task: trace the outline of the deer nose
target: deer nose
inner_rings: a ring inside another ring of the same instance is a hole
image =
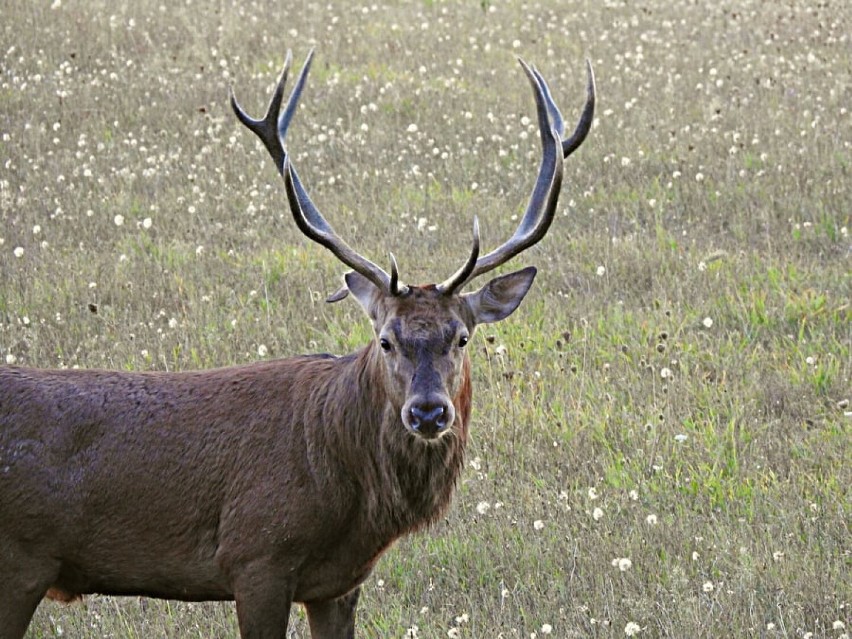
[[[434,403],[423,403],[411,406],[409,410],[410,424],[413,430],[425,436],[433,436],[447,427],[447,407],[442,403],[438,404]]]

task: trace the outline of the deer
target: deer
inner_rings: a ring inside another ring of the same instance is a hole
[[[88,369],[47,369],[0,366],[0,639],[21,639],[43,598],[69,602],[91,593],[196,601],[234,601],[241,639],[285,638],[293,602],[305,606],[312,639],[353,639],[359,591],[383,553],[399,538],[434,524],[444,516],[463,467],[472,409],[470,342],[477,325],[501,321],[517,310],[538,273],[533,265],[494,278],[473,292],[461,292],[469,284],[542,240],[554,219],[563,175],[563,161],[583,143],[593,123],[596,93],[591,63],[587,61],[587,98],[574,132],[566,137],[564,120],[541,73],[518,58],[534,94],[542,152],[537,178],[524,214],[512,236],[492,252],[480,256],[479,222],[474,216],[472,249],[462,266],[438,284],[408,285],[402,282],[392,253],[389,273],[350,247],[335,231],[311,199],[286,150],[285,138],[303,91],[314,54],[311,49],[285,104],[283,98],[293,55],[289,52],[264,117],[248,116],[231,91],[230,102],[237,119],[263,142],[283,180],[291,214],[300,233],[329,250],[348,270],[330,303],[352,296],[371,321],[374,335],[366,346],[349,355],[309,354],[208,370],[135,372]]]

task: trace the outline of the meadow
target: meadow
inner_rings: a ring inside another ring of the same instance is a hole
[[[363,588],[358,636],[406,638],[742,637],[849,638],[852,627],[852,321],[850,149],[852,142],[852,8],[843,2],[784,2],[411,0],[362,2],[3,0],[0,23],[0,361],[25,366],[165,370],[207,368],[308,352],[350,353],[371,339],[370,323],[353,301],[325,304],[344,270],[331,254],[302,237],[291,220],[284,189],[263,148],[229,111],[229,86],[250,113],[260,113],[290,47],[297,65],[316,47],[314,68],[288,138],[290,151],[315,201],[343,237],[380,265],[393,250],[406,282],[442,281],[467,257],[472,216],[478,214],[486,251],[510,237],[530,193],[539,156],[533,101],[517,55],[541,69],[571,127],[585,98],[585,57],[595,66],[598,90],[597,118],[587,142],[567,161],[558,215],[544,241],[503,268],[538,265],[539,277],[520,309],[504,323],[480,328],[473,340],[474,415],[465,471],[445,521],[394,546]],[[27,638],[238,637],[233,606],[91,596],[81,604],[41,603]],[[304,612],[292,612],[290,637],[308,638]]]

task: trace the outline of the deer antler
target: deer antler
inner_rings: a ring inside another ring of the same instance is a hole
[[[478,276],[495,268],[535,244],[544,237],[554,217],[562,179],[562,161],[577,149],[585,139],[593,122],[595,103],[595,82],[591,64],[587,59],[587,99],[582,114],[575,130],[569,138],[564,139],[564,120],[552,97],[547,83],[538,71],[519,58],[520,63],[534,91],[542,146],[542,159],[538,175],[527,209],[516,231],[508,241],[484,256],[478,258],[479,246],[478,222],[474,222],[474,238],[471,256],[462,268],[437,287],[447,295],[452,295],[470,281]]]
[[[261,140],[269,152],[279,172],[283,176],[291,211],[297,226],[308,238],[326,247],[342,262],[368,279],[381,289],[395,296],[405,294],[408,289],[399,282],[396,264],[392,258],[392,269],[390,275],[381,268],[355,251],[336,233],[311,200],[290,160],[284,145],[286,134],[302,93],[313,58],[313,49],[309,54],[283,110],[281,110],[284,89],[292,60],[292,53],[288,50],[284,67],[273,93],[265,116],[258,120],[247,115],[237,101],[232,90],[230,98],[231,105],[238,119]],[[339,292],[331,297],[342,298]]]
[[[533,89],[542,146],[542,159],[538,175],[525,213],[513,235],[503,244],[484,256],[479,256],[480,243],[478,222],[475,218],[471,253],[464,265],[449,278],[436,287],[446,295],[452,295],[476,277],[497,267],[538,242],[544,237],[554,217],[562,180],[563,161],[582,144],[590,130],[593,121],[596,97],[594,76],[591,63],[587,60],[587,100],[575,130],[569,138],[564,138],[564,120],[542,75],[519,57],[520,63]],[[272,157],[277,169],[284,179],[289,203],[295,222],[304,235],[327,248],[341,261],[368,279],[381,289],[394,296],[407,294],[409,288],[400,283],[396,261],[391,254],[391,275],[358,253],[339,237],[311,200],[287,154],[284,145],[285,136],[304,87],[313,57],[313,49],[309,54],[283,110],[281,110],[284,89],[292,60],[291,51],[287,52],[285,65],[272,96],[265,116],[261,120],[249,117],[231,92],[231,105],[239,120],[260,138]],[[345,287],[329,297],[328,301],[337,301],[344,298],[347,292]]]

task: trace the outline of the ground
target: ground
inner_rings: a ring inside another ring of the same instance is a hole
[[[478,214],[486,251],[510,236],[532,188],[539,153],[532,96],[516,55],[539,67],[571,124],[585,98],[585,58],[594,64],[600,99],[590,139],[567,161],[558,216],[545,239],[505,268],[536,264],[540,276],[518,312],[501,324],[481,329],[472,340],[475,404],[467,466],[447,520],[390,550],[364,588],[358,623],[363,637],[843,637],[852,625],[850,407],[850,188],[852,12],[844,3],[776,3],[457,1],[277,3],[269,1],[91,2],[6,0],[0,36],[0,352],[7,363],[179,371],[309,352],[350,352],[371,339],[369,322],[351,300],[326,306],[343,269],[328,252],[301,237],[289,216],[284,189],[264,151],[228,110],[229,86],[252,114],[261,112],[289,47],[298,66],[313,46],[316,61],[288,140],[294,161],[316,202],[343,237],[380,264],[394,251],[406,282],[442,281],[467,255],[472,217]],[[233,606],[92,597],[81,605],[41,604],[27,637],[237,637]],[[308,637],[303,611],[293,611],[292,637]]]

